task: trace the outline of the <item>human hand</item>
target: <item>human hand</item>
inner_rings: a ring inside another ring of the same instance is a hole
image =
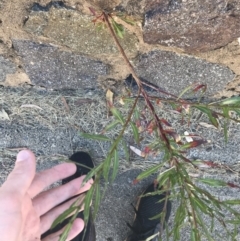
[[[93,182],[93,180],[88,181],[83,187],[82,183],[85,176],[79,177],[64,185],[45,191],[42,191],[53,183],[57,181],[73,175],[76,171],[76,166],[72,163],[64,163],[36,174],[36,163],[34,154],[28,150],[24,150],[18,153],[14,169],[9,175],[5,183],[0,188],[0,225],[1,241],[38,241],[43,233],[47,231],[51,226],[54,220],[70,206],[79,196],[68,201],[62,204],[61,203],[78,194],[84,193],[85,191],[89,190]],[[84,221],[78,218],[74,222],[68,236],[68,240],[72,239],[80,233],[84,227]],[[57,232],[46,237],[41,241],[57,241],[64,228]],[[84,194],[82,194],[80,198],[84,199]]]

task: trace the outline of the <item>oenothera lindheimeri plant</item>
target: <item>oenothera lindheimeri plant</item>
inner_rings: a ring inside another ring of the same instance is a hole
[[[160,162],[144,171],[133,180],[133,184],[136,184],[143,179],[148,177],[154,173],[157,174],[154,182],[159,189],[155,192],[147,195],[166,193],[165,203],[163,212],[151,218],[159,219],[161,226],[160,233],[165,235],[166,239],[172,237],[173,240],[179,240],[182,227],[189,223],[191,234],[191,240],[206,240],[213,241],[212,233],[216,220],[220,223],[228,236],[229,240],[236,240],[236,228],[240,223],[240,213],[234,209],[234,205],[240,205],[240,200],[220,200],[201,187],[200,182],[214,187],[219,187],[240,188],[236,184],[209,178],[194,177],[188,173],[189,168],[199,169],[201,165],[211,168],[224,168],[230,170],[232,169],[225,165],[220,165],[211,161],[191,160],[186,156],[187,152],[190,148],[194,148],[206,143],[204,139],[195,133],[188,133],[189,141],[181,137],[168,121],[157,114],[156,108],[156,104],[160,103],[167,104],[169,108],[180,114],[184,120],[185,117],[191,123],[191,114],[194,110],[206,115],[210,123],[217,128],[222,127],[226,142],[228,139],[228,125],[230,121],[240,122],[236,116],[240,115],[240,97],[234,97],[210,103],[203,102],[202,97],[208,86],[201,84],[194,84],[188,87],[178,96],[173,95],[140,80],[119,42],[118,37],[122,38],[124,34],[124,27],[115,20],[116,16],[120,17],[129,24],[134,24],[132,20],[117,14],[109,13],[105,11],[98,12],[93,8],[89,9],[95,16],[94,23],[99,26],[104,26],[108,29],[118,48],[125,62],[126,66],[136,82],[138,89],[138,95],[130,94],[121,98],[121,103],[128,103],[129,108],[128,115],[124,114],[114,105],[112,101],[108,100],[108,106],[114,118],[99,134],[79,133],[82,137],[111,143],[107,155],[101,163],[89,172],[85,178],[84,183],[95,175],[95,181],[91,188],[86,194],[84,202],[84,212],[85,222],[88,222],[91,201],[95,216],[98,210],[103,193],[100,192],[100,179],[104,179],[106,183],[113,182],[117,175],[119,164],[119,150],[123,149],[126,155],[126,159],[129,159],[128,145],[124,139],[125,131],[130,128],[136,144],[141,144],[144,135],[151,135],[151,141],[142,151],[137,150],[139,154],[143,157],[161,152],[164,156]],[[72,206],[55,220],[53,226],[55,226],[71,213],[75,213],[72,218],[61,237],[60,240],[65,240],[72,224],[82,204],[76,201]],[[171,228],[166,228],[164,233],[163,228],[165,218],[167,202],[169,199],[178,202],[178,206],[174,214],[174,222]],[[160,97],[152,96],[144,90],[144,84],[152,87],[166,97]],[[195,93],[202,93],[197,101],[184,100],[182,96],[188,92]],[[117,126],[121,126],[119,133],[114,138],[108,137],[108,132]],[[138,103],[143,100],[147,108],[143,113],[137,107]],[[211,221],[211,225],[206,225],[205,221],[206,215]],[[230,219],[225,218],[225,212],[228,212]],[[150,116],[147,122],[145,116]]]

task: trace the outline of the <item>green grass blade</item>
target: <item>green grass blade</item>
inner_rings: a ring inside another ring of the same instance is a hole
[[[130,122],[130,126],[131,125],[134,137],[136,143],[139,144],[140,138],[139,139],[139,134],[137,126],[132,122]]]
[[[203,183],[207,184],[211,186],[218,187],[222,187],[227,186],[226,182],[221,180],[216,179],[204,178],[198,178],[198,182],[199,181]]]
[[[114,150],[113,164],[112,177],[111,181],[113,182],[115,179],[117,175],[119,166],[119,160],[118,151],[116,150]]]
[[[96,182],[95,187],[95,192],[94,205],[94,209],[93,218],[94,220],[99,209],[101,198],[100,186],[99,183]]]
[[[114,128],[119,124],[122,124],[118,121],[120,120],[116,120],[114,121],[109,124],[104,128],[104,132],[112,130]]]
[[[110,110],[116,119],[119,120],[122,125],[124,125],[124,121],[123,117],[120,112],[119,110],[118,110],[114,107],[113,106]]]
[[[103,135],[97,134],[90,134],[81,132],[78,134],[83,137],[89,139],[101,141],[110,141],[112,140],[108,137]]]

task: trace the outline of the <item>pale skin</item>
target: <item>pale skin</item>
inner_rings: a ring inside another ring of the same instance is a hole
[[[75,198],[61,205],[61,203],[78,194],[83,193],[90,189],[93,182],[92,179],[83,186],[82,184],[84,176],[77,178],[66,184],[46,191],[42,191],[53,183],[70,176],[76,172],[76,166],[72,163],[64,163],[36,174],[36,160],[34,154],[28,150],[24,150],[18,153],[14,169],[9,175],[6,181],[0,188],[0,227],[1,241],[39,241],[42,234],[48,230],[55,219],[73,203],[77,199]],[[67,240],[71,240],[83,230],[84,226],[84,222],[80,219],[76,219],[69,233]],[[42,241],[57,241],[63,230],[58,231],[58,232],[45,237]],[[82,198],[84,198],[84,194],[82,194]]]

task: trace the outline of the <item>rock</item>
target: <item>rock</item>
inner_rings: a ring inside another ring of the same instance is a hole
[[[35,4],[24,27],[25,30],[31,33],[49,38],[54,40],[61,45],[69,46],[72,50],[88,54],[115,54],[119,52],[107,28],[99,29],[92,21],[95,17],[83,14],[73,9],[67,8],[64,6],[60,7],[59,5],[56,6],[37,8]],[[123,39],[119,39],[122,46],[129,53],[136,55],[137,53],[137,43],[138,41],[135,35],[126,31]]]
[[[16,72],[16,67],[10,60],[6,59],[2,56],[0,56],[0,82],[4,81],[6,77],[7,74],[12,74]]]
[[[159,44],[167,46],[172,46],[182,48],[188,52],[196,52],[212,50],[224,46],[240,36],[240,2],[235,0],[229,1],[201,0],[192,0],[188,1],[184,0],[147,0],[145,10],[144,37],[144,41],[151,44]]]
[[[152,51],[145,54],[140,55],[135,62],[136,69],[139,76],[144,80],[151,83],[156,85],[170,93],[178,95],[187,87],[192,84],[195,83],[207,84],[208,88],[207,89],[206,95],[210,96],[223,89],[228,82],[232,81],[235,75],[231,70],[226,67],[216,64],[210,63],[204,60],[188,56],[179,55],[175,53],[166,51]]]
[[[42,86],[51,89],[70,89],[81,88],[85,89],[90,88],[96,88],[98,76],[106,75],[108,74],[109,66],[104,63],[100,61],[94,60],[86,56],[82,55],[78,55],[68,52],[59,50],[58,48],[51,45],[37,43],[26,40],[13,40],[13,44],[14,48],[22,58],[24,64],[24,68],[29,77],[31,81],[34,85]]]

